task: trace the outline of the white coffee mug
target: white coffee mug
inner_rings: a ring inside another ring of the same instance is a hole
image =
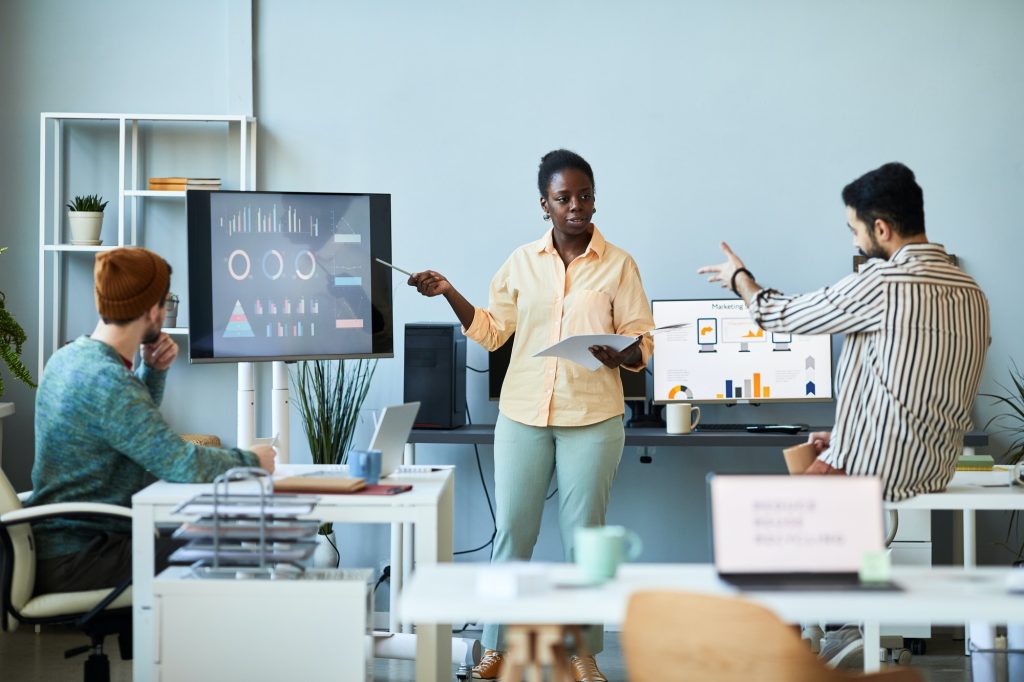
[[[637,534],[620,526],[604,526],[600,527],[578,527],[574,533],[574,556],[581,575],[588,581],[599,582],[614,578],[620,563],[637,559],[642,551],[642,542]]]
[[[669,403],[666,407],[666,415],[667,433],[672,434],[683,434],[690,433],[699,423],[701,415],[700,408],[689,403]]]

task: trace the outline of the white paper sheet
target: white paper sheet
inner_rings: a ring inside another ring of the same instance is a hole
[[[585,334],[568,337],[536,353],[533,357],[555,357],[569,360],[577,363],[590,370],[595,370],[604,365],[588,349],[592,346],[602,345],[610,347],[617,351],[621,351],[635,342],[638,337],[613,334]]]

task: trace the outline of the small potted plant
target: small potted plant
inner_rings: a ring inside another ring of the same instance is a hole
[[[97,195],[89,195],[85,196],[75,196],[73,200],[67,204],[72,244],[85,245],[98,245],[102,242],[99,238],[101,232],[103,217],[103,212],[108,202]]]

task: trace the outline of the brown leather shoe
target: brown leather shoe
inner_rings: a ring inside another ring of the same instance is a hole
[[[472,670],[472,678],[484,680],[497,680],[501,674],[503,666],[503,659],[504,655],[501,651],[486,649],[481,660]]]
[[[590,655],[579,656],[573,655],[570,659],[570,663],[574,676],[576,682],[608,682],[607,678],[601,673],[597,666],[595,657]]]

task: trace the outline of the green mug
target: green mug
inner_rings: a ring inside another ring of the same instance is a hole
[[[637,534],[621,526],[602,526],[600,527],[581,527],[576,529],[574,537],[574,557],[582,577],[586,580],[598,582],[608,580],[615,577],[620,562],[637,559],[642,550],[642,542]]]

